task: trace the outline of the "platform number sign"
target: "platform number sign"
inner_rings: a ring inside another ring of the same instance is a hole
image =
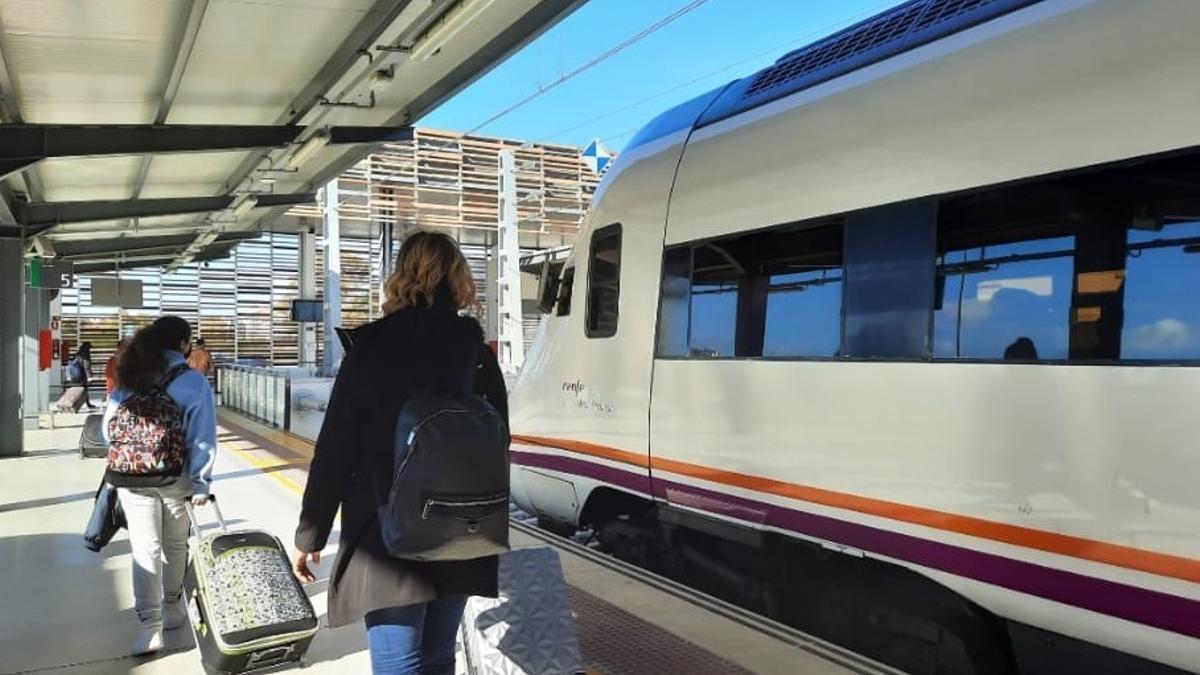
[[[58,289],[74,287],[75,281],[73,262],[64,260],[44,258],[32,258],[28,265],[28,286],[35,288]]]

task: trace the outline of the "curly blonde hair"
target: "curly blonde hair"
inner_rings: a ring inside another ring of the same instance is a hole
[[[385,301],[383,305],[384,312],[390,314],[409,307],[432,306],[436,290],[444,281],[448,286],[455,309],[464,309],[474,305],[476,300],[476,288],[469,265],[455,241],[445,234],[418,230],[405,239],[398,257],[395,270],[384,283]]]

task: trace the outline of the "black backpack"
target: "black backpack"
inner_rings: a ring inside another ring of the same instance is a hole
[[[502,553],[508,550],[509,434],[503,417],[481,397],[469,394],[444,398],[427,392],[412,395],[399,413],[394,438],[394,471],[390,490],[378,513],[383,542],[393,558],[435,561],[466,560]]]

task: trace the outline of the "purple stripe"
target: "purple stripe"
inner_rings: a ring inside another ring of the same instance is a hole
[[[517,464],[585,476],[650,496],[651,492],[649,476],[645,473],[632,473],[604,465],[563,456],[510,451],[510,460]]]
[[[747,513],[765,513],[767,525],[822,539],[964,577],[1200,639],[1200,602],[1162,592],[1145,589],[983,552],[765,503],[722,492],[656,479],[653,484],[654,494],[663,499],[670,493],[671,500],[734,518],[745,519]],[[585,476],[647,494],[650,483],[649,477],[570,457],[511,452],[514,463]]]

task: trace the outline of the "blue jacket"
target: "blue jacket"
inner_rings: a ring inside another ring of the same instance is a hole
[[[208,381],[199,373],[190,368],[172,381],[166,392],[183,411],[185,434],[188,450],[188,471],[193,495],[210,495],[213,465],[215,461],[217,440],[214,396]],[[126,392],[118,389],[111,394],[105,413],[103,429],[107,440],[108,423],[122,401],[130,395]],[[180,364],[187,364],[183,354],[173,350],[167,350],[168,369]]]

